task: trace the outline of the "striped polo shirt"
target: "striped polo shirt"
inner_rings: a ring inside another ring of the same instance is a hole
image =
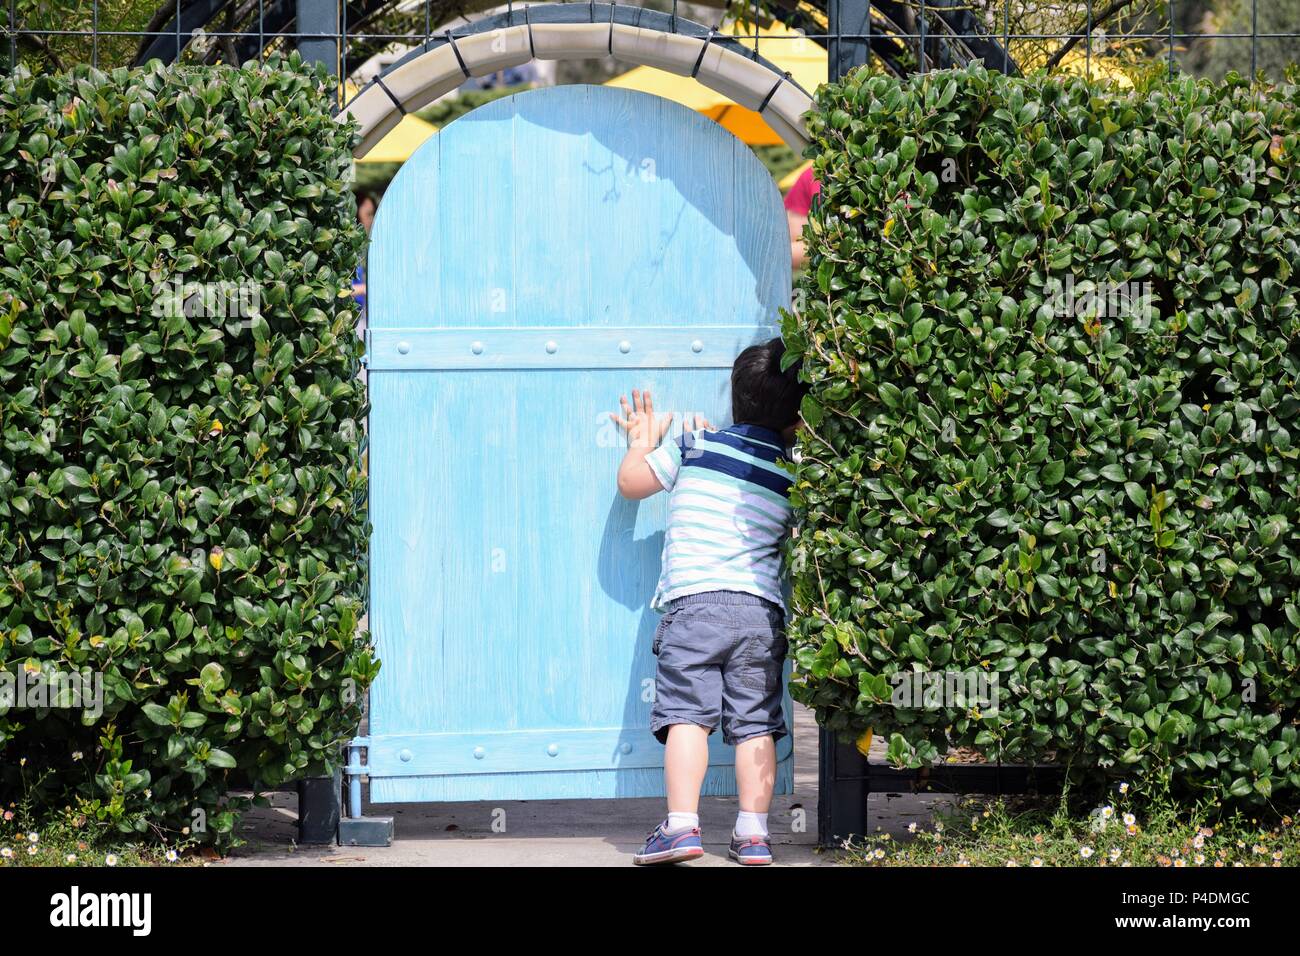
[[[780,544],[790,525],[792,513],[788,498],[791,476],[776,464],[785,455],[780,433],[761,426],[741,424],[715,431],[685,432],[681,439],[662,444],[645,459],[669,496],[669,515],[662,556],[662,571],[651,607],[661,612],[672,600],[690,594],[720,590],[752,593],[783,607]]]

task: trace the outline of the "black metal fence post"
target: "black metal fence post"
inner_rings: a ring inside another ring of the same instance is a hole
[[[867,759],[858,750],[853,742],[838,738],[834,732],[819,728],[819,743],[818,844],[824,847],[838,846],[848,838],[865,836],[867,832],[867,802],[868,794]]]
[[[327,845],[336,843],[341,816],[342,794],[342,769],[335,771],[331,777],[311,777],[300,780],[297,785],[299,797],[298,842],[303,845]]]
[[[871,31],[870,0],[828,0],[828,70],[829,78],[833,81],[842,77],[852,69],[869,61],[869,38]]]
[[[866,835],[867,830],[867,760],[852,742],[839,739],[835,733],[819,727],[818,841],[821,846],[835,846],[850,837]],[[830,0],[828,5],[830,44],[828,51],[828,75],[833,83],[851,70],[867,63],[870,55],[871,15],[871,0]]]
[[[331,74],[339,75],[339,51],[340,25],[338,0],[296,0],[296,15],[298,30],[297,47],[304,60],[310,63],[324,63]]]
[[[340,76],[340,0],[296,0],[297,48],[305,61],[312,64],[323,63],[331,75]],[[299,781],[299,843],[306,845],[334,844],[337,839],[341,816],[342,794],[342,773],[340,769],[331,777],[313,777]],[[262,25],[259,15],[259,32]],[[336,99],[342,92],[336,91]]]

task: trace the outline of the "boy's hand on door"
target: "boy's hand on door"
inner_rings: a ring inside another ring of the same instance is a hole
[[[671,425],[674,416],[671,412],[656,420],[651,393],[646,391],[633,390],[631,406],[625,396],[620,396],[620,402],[622,417],[615,413],[610,413],[610,418],[626,431],[629,448],[652,450],[658,446]]]

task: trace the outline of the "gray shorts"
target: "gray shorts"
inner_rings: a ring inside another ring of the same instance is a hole
[[[654,701],[651,712],[651,728],[659,742],[665,743],[670,725],[687,723],[702,726],[712,733],[721,722],[724,743],[731,745],[770,733],[777,740],[787,733],[782,711],[783,689],[783,664],[788,647],[784,632],[784,614],[780,607],[759,597],[741,592],[716,591],[685,596],[671,602],[658,625],[652,646],[657,659]]]

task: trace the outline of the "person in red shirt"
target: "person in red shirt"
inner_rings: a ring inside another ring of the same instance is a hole
[[[820,183],[813,177],[813,169],[810,165],[798,178],[785,197],[784,204],[786,210],[791,249],[792,266],[796,271],[806,265],[807,258],[803,237],[803,229],[807,223],[813,198],[820,190]]]

